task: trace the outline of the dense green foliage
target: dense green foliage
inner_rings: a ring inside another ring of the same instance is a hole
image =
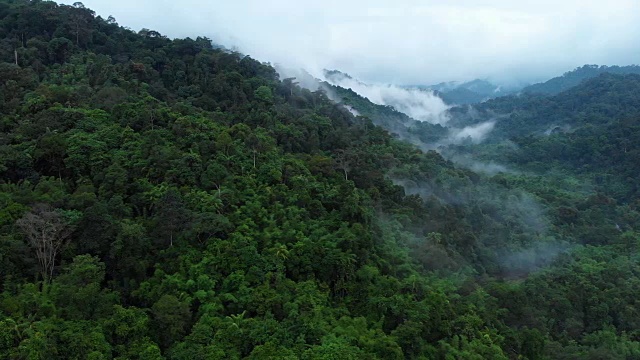
[[[45,1],[2,1],[0,10],[0,357],[15,359],[429,359],[636,359],[640,356],[638,234],[640,219],[629,183],[605,162],[607,140],[593,144],[593,168],[602,163],[622,185],[612,193],[575,185],[595,169],[558,167],[558,178],[507,173],[489,177],[456,167],[435,152],[425,152],[398,140],[378,126],[411,121],[391,109],[382,109],[343,89],[342,97],[366,116],[355,117],[320,91],[312,92],[297,87],[292,79],[280,80],[273,68],[243,55],[212,46],[207,38],[171,40],[148,28],[136,33],[118,26],[113,18],[103,19],[81,5],[67,6]],[[443,136],[446,129],[426,125],[405,127],[423,142]],[[558,140],[577,147],[592,138],[577,132]],[[544,138],[525,138],[531,148],[547,149]],[[621,101],[621,110],[608,115],[634,114],[634,106]],[[513,152],[513,162],[532,167],[530,160]],[[615,139],[635,141],[621,126]],[[626,142],[625,154],[634,154],[636,146]],[[501,142],[494,142],[484,152],[488,156]],[[615,166],[632,163],[624,156]]]
[[[498,161],[505,171],[493,177],[535,195],[549,211],[555,235],[563,233],[570,242],[585,244],[586,248],[572,250],[569,257],[562,256],[550,267],[529,277],[525,282],[531,287],[524,292],[539,305],[533,314],[520,313],[517,322],[527,319],[524,323],[531,327],[534,322],[547,321],[552,333],[571,338],[583,337],[583,341],[601,345],[608,343],[609,351],[599,350],[592,355],[584,352],[583,357],[637,359],[637,345],[610,343],[605,337],[626,333],[637,341],[637,325],[625,321],[639,318],[637,301],[631,300],[634,285],[639,280],[638,273],[640,236],[638,230],[640,195],[638,188],[640,126],[640,75],[618,75],[606,73],[552,97],[530,96],[507,97],[490,101],[471,110],[461,108],[452,110],[452,122],[460,126],[477,124],[486,121],[496,121],[495,130],[484,144],[463,144],[442,149],[446,156],[471,158],[478,162]],[[556,354],[550,358],[581,358],[576,351],[548,344],[548,348],[555,348]],[[518,291],[513,291],[513,299],[501,305],[508,308],[517,301]],[[594,320],[602,326],[597,329],[590,324]],[[576,286],[575,277],[585,277]],[[499,299],[504,298],[488,290]]]

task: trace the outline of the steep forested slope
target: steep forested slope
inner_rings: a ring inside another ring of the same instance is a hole
[[[423,152],[329,100],[323,91],[311,92],[297,87],[292,79],[281,81],[274,69],[247,56],[213,47],[207,38],[171,40],[148,28],[136,33],[118,26],[113,18],[103,19],[81,5],[67,6],[45,1],[1,1],[0,13],[0,357],[15,359],[385,359],[632,358],[640,353],[637,330],[638,236],[639,215],[631,205],[619,205],[609,196],[545,178],[505,174],[488,177],[457,168],[435,152]]]

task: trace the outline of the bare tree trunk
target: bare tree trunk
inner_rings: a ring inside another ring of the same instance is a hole
[[[256,166],[256,150],[254,150],[253,153],[253,167],[255,170]]]
[[[51,281],[54,272],[56,256],[66,243],[73,230],[67,220],[63,215],[48,205],[35,205],[32,210],[15,223],[23,232],[26,236],[30,245],[34,249],[40,265],[41,275],[45,284]]]
[[[337,151],[337,152],[335,160],[338,168],[343,170],[345,176],[345,180],[348,180],[348,173],[351,169],[352,165],[352,161],[349,156],[352,156],[343,150],[341,150]]]
[[[15,61],[16,66],[19,66],[18,61],[18,54],[17,49],[14,49]]]

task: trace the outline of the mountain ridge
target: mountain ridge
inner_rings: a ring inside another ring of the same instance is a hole
[[[566,72],[561,76],[556,77],[541,83],[531,85],[523,88],[521,92],[526,93],[554,95],[567,90],[578,85],[584,81],[598,76],[603,73],[620,74],[640,74],[640,66],[636,65],[621,66],[591,65],[584,65],[573,70]]]

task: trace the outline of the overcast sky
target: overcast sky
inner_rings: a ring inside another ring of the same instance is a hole
[[[430,84],[442,81],[488,78],[504,81],[535,81],[552,77],[584,64],[628,65],[640,63],[640,0],[450,0],[332,0],[316,1],[294,0],[84,0],[83,4],[104,17],[113,15],[120,25],[135,29],[150,28],[170,37],[188,37],[206,36],[227,47],[233,47],[262,61],[306,68],[314,74],[321,68],[339,69],[367,82],[390,82],[398,84]]]

